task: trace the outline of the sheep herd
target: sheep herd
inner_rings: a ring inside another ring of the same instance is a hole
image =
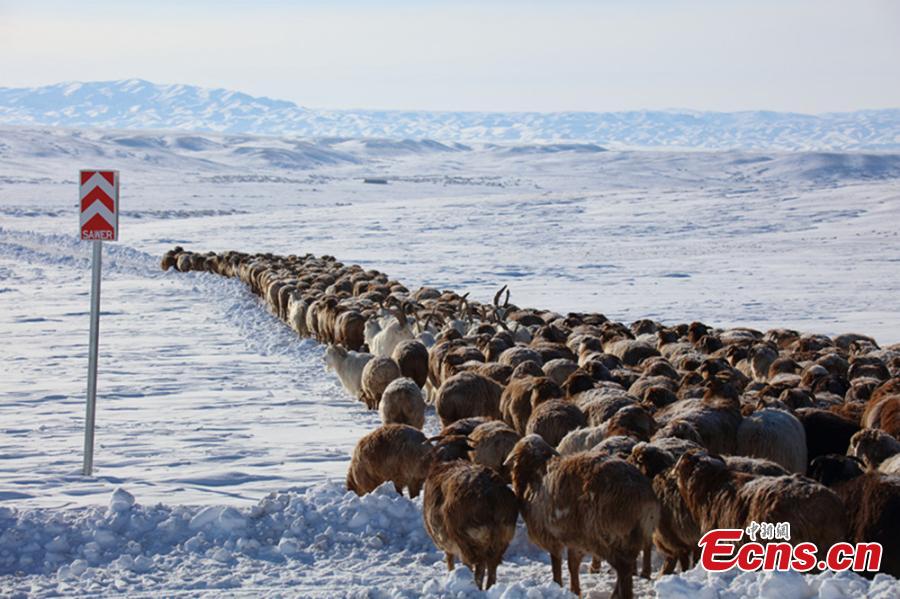
[[[882,570],[900,578],[900,345],[881,348],[872,338],[852,333],[830,337],[784,329],[714,328],[699,322],[666,326],[646,318],[627,325],[594,313],[559,313],[515,306],[503,287],[487,305],[453,292],[424,287],[413,291],[380,272],[342,263],[330,256],[189,252],[177,246],[162,257],[163,270],[204,271],[240,279],[298,334],[327,344],[325,361],[347,392],[378,412],[384,424],[359,439],[347,475],[347,488],[362,496],[386,482],[415,498],[422,490],[424,525],[452,569],[457,558],[473,571],[478,588],[491,587],[521,515],[531,541],[550,554],[554,582],[563,585],[562,560],[565,549],[571,590],[580,594],[580,563],[590,555],[594,572],[607,560],[617,574],[613,597],[632,597],[632,576],[651,577],[651,548],[662,557],[661,575],[690,568],[698,560],[698,540],[712,528],[743,529],[752,522],[790,522],[792,543],[809,541],[824,549],[839,541],[882,543]],[[422,433],[427,406],[433,407],[443,429],[431,439]]]

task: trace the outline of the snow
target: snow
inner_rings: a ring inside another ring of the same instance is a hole
[[[0,127],[0,326],[4,372],[0,397],[0,595],[229,593],[250,596],[468,596],[474,592],[466,569],[449,574],[422,526],[420,502],[400,497],[387,487],[361,499],[342,489],[349,456],[357,439],[378,424],[378,416],[345,394],[332,374],[325,374],[321,346],[296,337],[237,282],[205,273],[161,272],[160,253],[178,243],[189,249],[330,254],[387,272],[408,284],[457,289],[485,302],[507,283],[515,303],[565,310],[592,309],[627,322],[645,316],[671,322],[699,319],[715,325],[784,326],[829,334],[853,331],[873,335],[882,345],[900,341],[900,242],[900,157],[894,154],[745,152],[602,151],[580,147],[352,140]],[[76,240],[76,172],[91,166],[121,169],[121,242],[105,244],[95,478],[80,476],[88,322],[89,246]],[[896,580],[831,574],[801,577],[788,574],[715,576],[697,571],[635,585],[641,595],[682,596],[896,596]],[[518,531],[490,597],[553,597],[563,592],[551,584],[548,560]],[[583,588],[601,598],[611,590],[611,571],[590,575],[584,565]],[[365,185],[365,177],[386,178],[388,185]],[[428,411],[427,433],[437,429],[435,414]]]
[[[724,113],[681,110],[608,112],[508,113],[351,110],[342,111],[302,108],[292,102],[253,96],[225,89],[210,89],[188,85],[165,85],[134,79],[130,80],[56,84],[33,88],[0,88],[0,124],[133,129],[165,129],[250,134],[356,138],[428,138],[451,142],[588,142],[635,148],[773,149],[790,150],[900,150],[900,109],[888,109],[814,115],[758,111]]]

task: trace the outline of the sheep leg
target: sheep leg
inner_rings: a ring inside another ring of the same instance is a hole
[[[401,495],[403,494],[403,489],[402,485],[397,482],[394,482],[394,487],[397,493]]]
[[[487,567],[487,582],[485,590],[490,588],[496,583],[496,579],[497,569],[499,564],[495,563],[490,563]]]
[[[659,576],[668,575],[673,573],[678,562],[675,557],[666,557],[660,570]],[[684,563],[685,562],[681,561],[682,567],[682,571],[687,571],[684,568]]]
[[[691,567],[691,556],[690,552],[684,552],[678,559],[682,572],[688,571]],[[669,573],[674,570],[675,565],[674,562],[674,557],[673,562],[671,570]]]
[[[479,590],[484,590],[484,585],[485,567],[484,563],[479,563],[475,566],[474,575],[476,585]]]
[[[592,558],[592,560],[590,568],[590,572],[595,574],[600,572],[602,568],[602,558],[595,555]]]
[[[641,578],[650,579],[651,577],[651,570],[652,566],[651,561],[651,552],[652,542],[648,541],[643,550],[643,559],[642,568],[640,574]]]
[[[409,494],[411,498],[415,499],[419,494],[422,486],[422,482],[415,482],[417,483],[412,483],[408,485]]]
[[[551,553],[551,561],[552,573],[554,582],[558,584],[561,588],[563,586],[562,581],[562,559],[560,553]]]
[[[453,554],[448,552],[448,553],[444,554],[446,555],[446,562],[448,569],[448,571],[453,571],[455,566],[454,561],[454,556]]]
[[[567,553],[568,563],[568,567],[570,578],[570,586],[571,590],[575,595],[580,596],[580,579],[579,575],[580,567],[583,558],[583,554],[572,549],[569,549]]]
[[[618,556],[610,560],[610,562],[617,575],[616,580],[615,589],[612,595],[611,599],[633,599],[633,578],[635,559],[623,559]]]

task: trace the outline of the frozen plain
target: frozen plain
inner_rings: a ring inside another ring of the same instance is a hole
[[[8,341],[0,350],[4,368],[0,394],[0,593],[37,595],[122,593],[288,595],[454,596],[473,592],[464,569],[445,577],[439,555],[425,534],[417,504],[385,492],[361,499],[343,494],[342,481],[351,448],[378,421],[322,370],[322,348],[294,336],[239,284],[206,274],[162,273],[157,258],[174,244],[192,249],[327,253],[384,271],[408,284],[458,289],[485,301],[503,284],[511,285],[513,302],[565,310],[592,309],[625,321],[648,317],[668,322],[698,319],[716,325],[785,326],[821,333],[862,332],[884,344],[900,342],[900,156],[889,154],[607,151],[593,145],[456,146],[426,142],[332,139],[304,140],[149,132],[143,133],[8,127],[0,130],[0,328]],[[122,170],[121,242],[105,246],[96,468],[95,479],[80,477],[90,249],[76,239],[76,172],[84,167],[110,167]],[[735,576],[715,579],[697,571],[656,583],[662,596],[859,596],[897,597],[897,582],[881,577],[871,584],[854,576]],[[493,595],[552,596],[547,563],[519,534]],[[611,579],[608,572],[586,576],[584,586],[605,597]],[[388,185],[364,184],[364,177],[387,178]],[[640,582],[636,590],[652,594],[653,583]]]

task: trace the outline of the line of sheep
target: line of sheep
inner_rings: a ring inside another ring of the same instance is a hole
[[[751,522],[790,522],[792,542],[811,541],[824,549],[839,541],[882,543],[882,571],[900,577],[900,346],[880,348],[872,338],[860,335],[803,335],[791,330],[716,329],[699,322],[666,326],[647,319],[624,325],[596,313],[566,314],[516,307],[502,288],[488,305],[457,294],[425,287],[412,291],[380,272],[342,263],[330,256],[189,252],[177,247],[163,255],[162,269],[206,271],[240,279],[298,334],[327,343],[326,362],[348,392],[379,412],[384,424],[358,441],[347,476],[347,487],[361,496],[388,481],[415,498],[424,488],[423,513],[426,528],[452,569],[456,558],[472,569],[479,588],[491,586],[521,514],[531,540],[550,554],[553,579],[562,586],[562,557],[565,549],[572,592],[580,594],[579,571],[583,557],[592,556],[592,572],[606,559],[618,575],[613,597],[629,598],[641,551],[640,575],[649,578],[653,545],[663,559],[661,575],[696,564],[701,533],[713,528],[744,528]],[[437,437],[422,434],[427,405],[433,406],[443,428]]]

